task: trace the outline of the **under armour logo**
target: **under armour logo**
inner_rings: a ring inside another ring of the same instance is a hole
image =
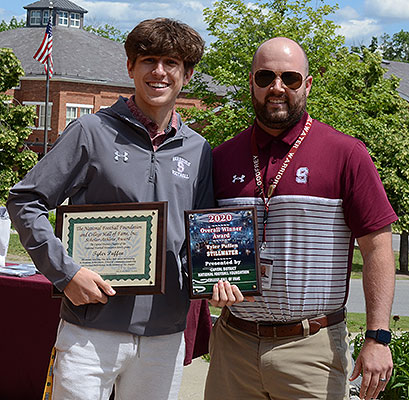
[[[232,183],[236,183],[236,181],[239,181],[240,183],[244,183],[245,175],[241,175],[241,176],[234,175],[232,181]]]
[[[129,153],[125,151],[121,155],[119,151],[115,151],[115,155],[114,157],[115,161],[119,161],[120,158],[122,158],[124,162],[127,162],[129,159],[128,154],[129,156]]]

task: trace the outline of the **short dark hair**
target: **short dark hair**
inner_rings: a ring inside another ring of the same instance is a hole
[[[139,56],[153,55],[160,56],[166,55],[181,59],[184,63],[185,69],[193,68],[200,60],[204,51],[204,42],[200,35],[192,28],[188,25],[172,19],[164,18],[157,18],[142,21],[129,33],[125,43],[125,48],[128,59],[133,65]]]

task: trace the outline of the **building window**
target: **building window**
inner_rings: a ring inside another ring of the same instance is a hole
[[[66,125],[67,125],[77,118],[77,110],[79,110],[75,107],[68,107],[67,105],[66,114]]]
[[[70,16],[70,26],[73,27],[79,28],[80,26],[80,14],[76,13],[71,13]]]
[[[43,102],[34,102],[26,101],[28,102],[23,102],[24,105],[32,105],[36,106],[36,109],[37,117],[35,121],[35,126],[29,127],[32,129],[44,129],[45,117],[45,103]],[[48,103],[48,118],[47,120],[48,124],[47,126],[48,130],[51,130],[51,119],[52,107],[52,103]]]
[[[76,104],[67,103],[66,110],[66,126],[77,118],[87,114],[91,114],[92,112],[93,107],[92,105],[88,105]]]
[[[45,104],[41,104],[40,106],[39,104],[39,109],[38,128],[44,128],[45,126]],[[48,129],[51,129],[51,105],[48,105],[47,125]]]
[[[92,109],[88,107],[81,107],[80,110],[80,116],[88,114],[91,114],[91,111]]]
[[[68,26],[68,12],[60,11],[58,12],[59,18],[59,25],[64,26]]]
[[[43,25],[47,25],[48,24],[49,16],[49,10],[44,10],[43,13]]]
[[[30,13],[30,25],[40,25],[41,23],[41,11],[39,10],[32,10]]]

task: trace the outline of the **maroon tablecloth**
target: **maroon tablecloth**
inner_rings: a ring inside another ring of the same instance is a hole
[[[21,278],[0,276],[0,400],[41,400],[51,350],[54,344],[59,318],[60,299],[51,299],[51,283],[40,274],[29,277]],[[185,334],[186,346],[185,366],[194,358],[206,353],[211,327],[211,320],[206,300],[196,300],[191,302]]]
[[[60,299],[51,299],[51,283],[44,277],[40,275],[35,275],[30,277],[22,278],[0,276],[0,313],[1,317],[0,340],[0,399],[15,400],[41,400],[51,350],[54,344],[59,317]]]

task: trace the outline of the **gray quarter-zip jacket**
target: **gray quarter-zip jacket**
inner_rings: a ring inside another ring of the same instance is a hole
[[[189,304],[187,282],[180,258],[185,239],[183,210],[213,207],[212,171],[211,150],[206,140],[186,126],[179,117],[177,133],[172,137],[168,137],[154,152],[147,130],[135,118],[126,106],[126,99],[121,97],[113,106],[91,115],[85,115],[69,125],[48,154],[29,172],[25,178],[11,189],[7,205],[13,225],[18,232],[21,240],[37,267],[58,289],[63,290],[80,267],[67,254],[48,221],[48,210],[53,209],[69,197],[72,204],[92,204],[162,201],[168,201],[168,221],[166,259],[166,294],[157,295],[119,296],[110,297],[107,304],[91,304],[76,307],[65,297],[62,302],[61,316],[64,320],[79,325],[106,330],[122,331],[147,336],[170,334],[184,330]]]

